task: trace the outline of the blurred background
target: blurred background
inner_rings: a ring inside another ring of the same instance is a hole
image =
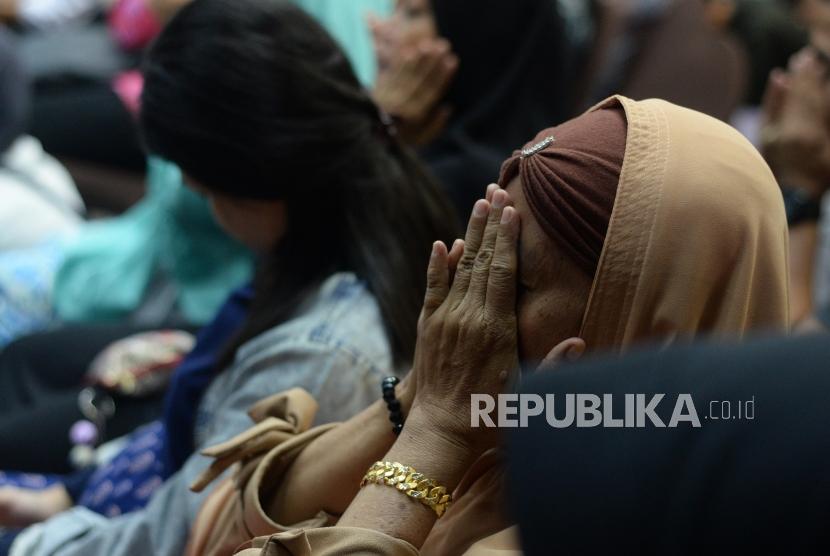
[[[209,322],[238,287],[251,281],[257,255],[221,230],[206,199],[187,185],[178,167],[145,151],[137,123],[141,107],[143,56],[170,18],[190,0],[0,0],[0,468],[63,474],[89,466],[91,449],[159,418],[171,373],[194,346],[193,333]],[[412,145],[452,199],[460,223],[466,220],[475,199],[497,178],[502,161],[541,130],[574,117],[614,93],[638,99],[659,97],[732,124],[759,148],[789,199],[793,324],[810,328],[830,323],[830,222],[816,206],[830,185],[830,0],[543,0],[548,3],[505,0],[291,0],[316,18],[339,42],[378,108],[385,129]],[[85,437],[76,422],[96,424]],[[91,384],[113,397],[97,397]]]

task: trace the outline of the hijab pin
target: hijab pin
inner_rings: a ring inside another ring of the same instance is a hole
[[[541,141],[521,151],[521,158],[526,158],[531,156],[543,150],[553,143],[555,139],[553,135],[547,137]]]

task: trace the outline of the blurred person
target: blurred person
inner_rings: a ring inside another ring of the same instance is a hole
[[[793,57],[787,71],[774,71],[770,77],[764,109],[764,123],[762,134],[764,153],[781,185],[787,208],[790,231],[790,252],[792,319],[797,327],[806,329],[825,328],[830,325],[824,310],[815,306],[814,293],[814,281],[819,245],[819,221],[821,217],[821,203],[830,181],[830,88],[827,83],[828,67],[821,55],[815,48],[807,48]]]
[[[555,124],[566,117],[570,108],[571,77],[564,23],[556,3],[550,0],[524,0],[507,3],[498,0],[476,1],[474,8],[462,1],[398,0],[391,18],[371,20],[377,50],[379,74],[373,93],[378,103],[394,120],[399,131],[407,141],[420,146],[423,158],[442,183],[455,203],[460,220],[479,195],[480,184],[497,178],[500,163],[514,147],[541,126]]]
[[[103,0],[0,0],[0,21],[17,25],[22,31],[47,31],[63,26],[85,23],[91,21],[100,10],[103,4]]]
[[[810,31],[810,45],[792,58],[787,69],[771,72],[764,107],[764,122],[761,136],[764,152],[781,184],[787,206],[790,223],[790,254],[793,319],[800,330],[826,330],[830,324],[825,308],[816,306],[816,271],[821,241],[819,223],[822,215],[821,204],[830,176],[830,89],[827,85],[827,77],[830,70],[830,5],[820,0],[802,0],[798,5],[798,12]]]
[[[528,427],[507,431],[509,507],[518,521],[525,555],[550,555],[552,545],[562,554],[662,554],[685,555],[731,552],[746,554],[767,553],[818,554],[830,549],[827,523],[830,516],[830,483],[826,475],[830,444],[824,425],[830,418],[826,396],[830,383],[827,366],[830,355],[826,337],[813,336],[805,338],[767,338],[738,345],[717,343],[641,351],[622,358],[578,363],[532,377],[519,389],[522,394],[556,394],[557,413],[565,392],[613,396],[614,415],[621,416],[626,393],[665,393],[655,412],[668,425],[678,394],[691,395],[700,428],[681,423],[676,427],[656,428],[647,421],[644,428],[577,427],[551,428],[542,416],[530,418]]]
[[[142,53],[172,15],[191,0],[117,0],[107,9],[106,32],[97,39],[93,36],[97,31],[72,30],[61,36],[45,37],[33,40],[26,46],[27,60],[36,76],[32,128],[32,133],[42,141],[47,151],[73,161],[92,163],[139,173],[144,171],[145,160],[134,123],[142,82],[138,66]],[[385,13],[390,0],[361,0],[346,2],[335,0],[294,0],[297,4],[322,21],[344,45],[363,82],[370,83],[375,75],[368,32],[362,19],[367,9]]]
[[[323,422],[347,417],[369,404],[378,380],[409,365],[414,348],[416,323],[424,288],[423,257],[436,237],[454,237],[456,230],[450,205],[411,152],[385,126],[374,103],[356,78],[346,57],[322,27],[292,3],[269,0],[196,0],[178,13],[155,42],[146,62],[141,122],[148,149],[180,165],[189,184],[208,198],[216,219],[233,236],[260,253],[258,272],[246,301],[246,315],[240,329],[232,332],[229,346],[209,340],[213,326],[206,328],[202,355],[184,373],[180,367],[168,398],[166,419],[136,433],[123,452],[93,474],[75,509],[50,507],[31,518],[67,509],[18,539],[25,547],[36,536],[38,547],[20,548],[24,553],[131,553],[180,554],[201,496],[187,491],[208,460],[194,451],[229,439],[247,426],[246,408],[265,394],[296,386],[312,391],[329,406],[317,417]],[[29,503],[17,490],[15,499]],[[131,512],[110,522],[108,517]]]
[[[181,175],[175,165],[153,157],[147,163],[148,190],[145,198],[124,215],[110,220],[80,226],[76,235],[0,256],[0,347],[19,337],[61,324],[90,324],[128,320],[138,325],[137,331],[148,327],[177,325],[198,326],[207,323],[231,290],[241,284],[250,274],[250,255],[236,242],[229,241],[210,216],[206,204],[181,184]],[[362,79],[373,79],[374,58],[367,29],[362,19],[367,9],[382,10],[386,0],[367,0],[345,3],[334,0],[295,0],[337,33],[354,65],[361,69]],[[120,84],[122,99],[115,99],[131,127],[133,123],[127,109],[137,112],[142,83],[140,74]],[[66,115],[84,120],[84,111],[62,104],[61,108],[48,118],[53,122],[63,121]],[[100,103],[92,102],[89,106],[101,117],[111,122]],[[163,3],[169,7],[182,2],[154,2],[155,10]],[[16,359],[23,357],[24,348],[16,347]],[[72,144],[84,142],[72,131]],[[125,28],[130,28],[127,16],[119,20]],[[118,144],[111,137],[104,142]],[[106,343],[92,342],[102,348]]]
[[[188,554],[300,555],[371,554],[519,554],[503,494],[502,461],[493,429],[470,427],[471,394],[498,394],[507,388],[514,368],[545,370],[586,353],[622,353],[643,342],[663,346],[703,337],[733,339],[766,330],[783,332],[788,329],[787,246],[785,215],[777,184],[759,153],[737,131],[710,117],[659,100],[635,101],[616,96],[574,120],[541,132],[503,165],[501,178],[474,207],[458,262],[459,248],[434,244],[413,367],[393,396],[386,386],[381,400],[346,423],[306,428],[318,406],[306,393],[291,391],[262,402],[251,411],[257,425],[232,441],[207,451],[216,461],[195,487],[201,488],[234,462],[237,475],[224,481],[206,501],[192,534]],[[448,508],[441,490],[427,507],[398,491],[422,487],[376,485],[367,470],[376,461],[396,463],[373,471],[395,477],[403,466],[416,473],[412,485],[428,477],[453,497]],[[392,434],[389,420],[395,422],[399,435]]]
[[[808,36],[805,28],[797,19],[790,2],[783,0],[705,0],[706,17],[715,28],[730,32],[743,44],[750,63],[749,84],[745,101],[748,105],[759,106],[761,102],[769,74],[773,69],[786,67],[790,57],[807,44]]]
[[[155,156],[149,161],[147,198],[120,217],[83,223],[73,234],[53,236],[30,248],[0,252],[0,348],[25,335],[69,323],[132,323],[140,327],[184,325],[195,326],[207,323],[229,292],[251,277],[252,255],[246,248],[226,234],[211,217],[208,203],[183,185],[181,171],[174,165]]]
[[[162,415],[166,372],[177,362],[179,334],[151,332],[161,327],[188,332],[213,322],[209,345],[223,345],[223,334],[238,328],[235,310],[248,303],[242,289],[230,298],[238,301],[223,306],[224,299],[251,276],[251,252],[220,229],[211,215],[207,202],[182,184],[181,172],[175,165],[152,156],[149,165],[149,189],[146,198],[122,217],[83,225],[75,237],[0,256],[0,344],[10,342],[0,353],[0,468],[50,474],[67,474],[74,469],[72,454],[79,448],[72,435],[80,421],[89,421],[88,387],[95,387],[97,403],[114,404],[114,409],[100,425],[96,445],[113,440]],[[382,9],[386,0],[368,0],[346,4],[335,0],[298,0],[304,9],[312,12],[339,36],[351,60],[367,80],[372,77],[373,53],[364,20],[365,8]],[[95,371],[105,362],[118,369],[118,381],[103,382]],[[205,350],[196,349],[182,374],[190,374],[193,360],[204,366]]]
[[[25,134],[30,102],[28,86],[29,79],[20,63],[14,40],[8,31],[0,28],[0,195],[5,200],[0,209],[0,221],[7,227],[0,240],[0,252],[10,249],[27,247],[54,235],[72,233],[81,225],[84,205],[69,174],[55,159],[45,153],[37,140]]]

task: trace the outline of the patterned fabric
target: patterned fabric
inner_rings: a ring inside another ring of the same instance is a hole
[[[109,463],[100,467],[92,476],[77,504],[108,517],[115,517],[144,507],[155,492],[170,475],[170,470],[165,468],[164,461],[161,455],[164,445],[164,427],[161,421],[156,421],[139,429],[134,433],[124,449]]]
[[[134,433],[124,449],[108,463],[98,468],[90,478],[77,504],[107,517],[115,517],[144,507],[153,494],[171,473],[166,469],[160,454],[164,444],[164,428],[160,420],[139,429]],[[0,472],[0,487],[9,486],[31,490],[41,490],[63,482],[64,478],[60,476],[10,472]]]
[[[0,487],[14,487],[31,490],[43,490],[61,481],[59,476],[12,472],[4,472],[0,471]]]

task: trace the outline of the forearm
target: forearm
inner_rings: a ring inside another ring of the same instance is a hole
[[[804,222],[790,229],[789,236],[790,278],[791,322],[797,323],[807,318],[814,312],[813,301],[813,283],[818,242],[818,224],[813,222]]]
[[[277,491],[275,497],[267,506],[269,516],[278,523],[290,524],[314,517],[321,509],[336,516],[342,514],[358,492],[359,484],[368,467],[387,452],[395,441],[387,407],[380,399],[358,415],[338,426],[309,444],[292,463],[284,475],[282,486]],[[398,389],[398,397],[406,414],[409,404],[409,398],[402,384]]]
[[[394,488],[382,485],[367,484],[357,495],[340,520],[338,526],[371,529],[405,541],[419,548],[423,545],[437,519],[435,511]],[[407,422],[400,437],[381,460],[397,462],[410,467],[452,492],[474,461],[474,452],[462,443],[441,435],[438,429],[416,415]]]

